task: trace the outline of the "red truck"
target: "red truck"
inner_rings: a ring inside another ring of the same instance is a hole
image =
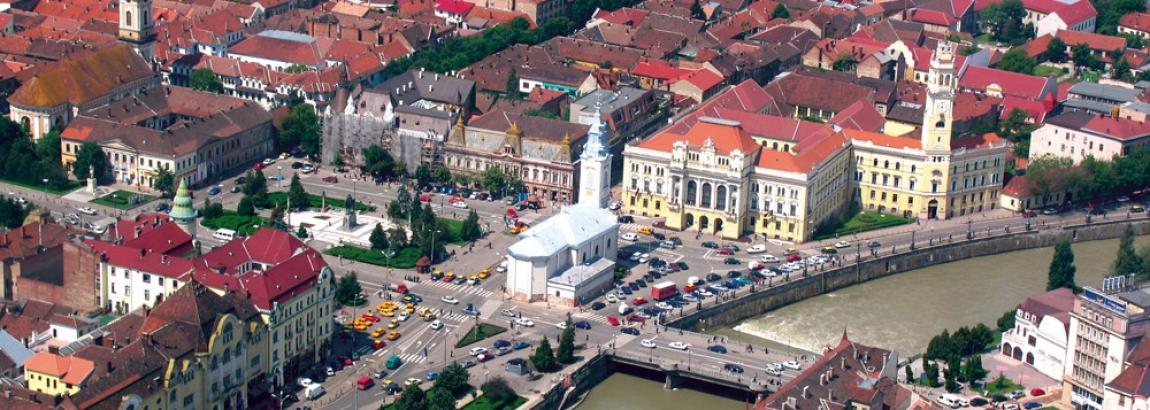
[[[652,286],[651,291],[651,296],[654,301],[661,301],[673,297],[679,293],[675,284],[669,280]]]

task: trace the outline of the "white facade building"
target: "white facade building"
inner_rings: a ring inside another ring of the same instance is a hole
[[[506,260],[508,270],[506,288],[514,299],[527,302],[544,301],[574,306],[590,300],[611,288],[613,280],[614,259],[618,250],[618,223],[614,214],[593,204],[581,203],[563,209],[557,214],[543,221],[519,235],[520,240],[508,248]]]
[[[1128,368],[1125,364],[1131,353],[1150,328],[1150,288],[1134,289],[1122,286],[1114,286],[1105,291],[1087,287],[1076,298],[1070,317],[1071,322],[1064,368],[1062,400],[1063,404],[1080,409],[1112,409],[1127,408],[1108,387]]]
[[[601,110],[601,101],[596,106],[593,117],[597,119],[590,124],[587,140],[580,158],[580,170],[578,200],[579,204],[588,204],[602,208],[607,208],[610,192],[610,186],[612,158],[608,144],[610,138],[605,134],[610,130],[602,119]]]
[[[1023,362],[1055,380],[1061,380],[1064,367],[1069,323],[1069,312],[1073,309],[1074,295],[1071,290],[1062,288],[1029,297],[1016,311],[1014,328],[1003,333],[1000,350],[1002,354]]]

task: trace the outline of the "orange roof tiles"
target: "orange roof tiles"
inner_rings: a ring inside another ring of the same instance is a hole
[[[25,361],[24,365],[26,369],[35,372],[45,374],[59,378],[66,383],[74,385],[79,385],[91,374],[95,367],[95,363],[89,360],[73,356],[63,356],[41,351]]]
[[[54,107],[65,103],[80,104],[109,93],[120,85],[154,75],[141,57],[126,46],[113,46],[61,61],[41,72],[14,92],[9,98],[9,102],[15,105],[34,107]]]
[[[849,129],[844,129],[842,132],[844,136],[850,139],[870,142],[876,145],[892,148],[902,148],[921,149],[921,141],[917,138],[894,136],[880,133]]]
[[[669,152],[675,143],[681,141],[685,142],[691,147],[696,149],[705,145],[709,142],[715,146],[716,151],[723,155],[727,155],[736,150],[748,155],[756,150],[759,146],[751,137],[737,122],[717,120],[704,118],[694,125],[686,134],[682,135],[666,131],[655,136],[640,144],[639,147]]]

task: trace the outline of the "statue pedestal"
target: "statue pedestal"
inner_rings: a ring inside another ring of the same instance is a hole
[[[86,181],[87,183],[86,189],[88,193],[93,194],[95,194],[96,190],[97,183],[95,178],[88,177]]]

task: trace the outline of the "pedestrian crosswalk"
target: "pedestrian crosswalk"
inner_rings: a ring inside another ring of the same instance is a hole
[[[494,294],[494,292],[477,286],[449,284],[439,281],[434,281],[430,282],[423,282],[416,286],[420,286],[429,285],[434,287],[453,290],[455,296],[458,297],[464,295],[477,295],[484,298],[488,297]]]
[[[449,312],[443,314],[439,316],[440,319],[449,321],[462,322],[470,320],[474,321],[474,316],[456,312]]]
[[[398,354],[398,355],[403,363],[421,363],[427,360],[425,356],[415,353],[407,353],[403,354]],[[390,353],[390,349],[386,349],[380,350],[371,355],[382,358],[385,357],[389,357],[394,353]]]
[[[586,314],[577,314],[576,317],[582,319],[594,322],[605,324],[609,324],[609,322],[605,316],[599,314],[590,313]]]

